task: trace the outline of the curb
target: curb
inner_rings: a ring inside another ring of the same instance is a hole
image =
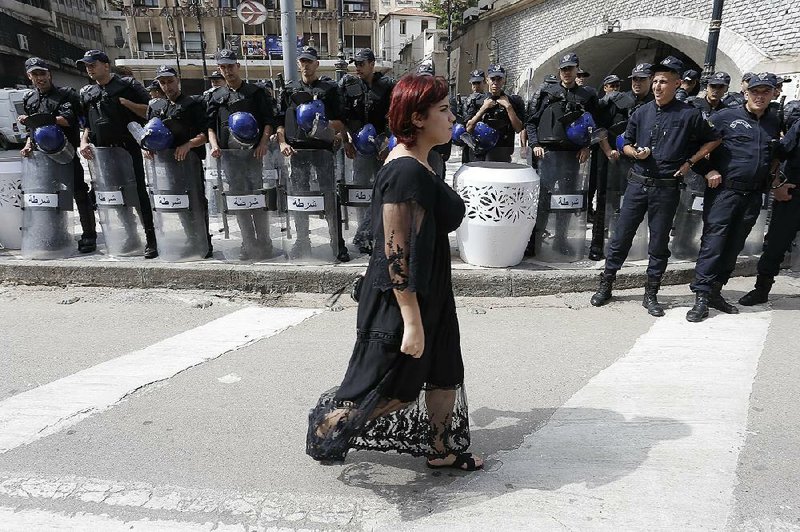
[[[315,266],[204,264],[183,264],[123,262],[79,263],[67,260],[41,261],[0,259],[0,282],[25,285],[58,286],[85,286],[148,289],[156,288],[217,290],[267,294],[280,294],[300,292],[329,294],[342,290],[348,290],[351,282],[364,266],[327,265]],[[536,296],[573,292],[590,292],[596,289],[599,269],[562,270],[539,270],[521,268],[499,269],[456,269],[452,271],[454,293],[458,296],[487,297],[513,297]],[[638,288],[644,286],[646,279],[646,266],[628,266],[618,272],[615,289]],[[665,285],[689,284],[694,278],[694,263],[677,263],[669,265],[662,282]],[[738,260],[735,276],[754,276],[758,257],[745,257]]]

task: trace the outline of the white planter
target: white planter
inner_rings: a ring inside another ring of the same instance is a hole
[[[22,207],[21,180],[22,166],[20,160],[0,162],[0,245],[8,249],[21,249],[22,232],[21,230],[23,213]]]
[[[489,267],[508,267],[516,265],[522,261],[525,249],[529,241],[536,219],[540,180],[534,169],[526,165],[497,162],[472,162],[462,166],[454,177],[454,188],[466,203],[466,216],[456,233],[461,259],[470,264]]]

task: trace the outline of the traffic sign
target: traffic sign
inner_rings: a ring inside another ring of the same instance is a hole
[[[265,22],[267,15],[267,8],[261,3],[254,0],[243,0],[237,8],[237,16],[244,24],[251,25],[259,25]]]

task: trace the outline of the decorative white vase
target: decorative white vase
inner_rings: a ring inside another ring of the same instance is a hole
[[[498,162],[472,162],[462,166],[454,176],[454,188],[466,203],[466,214],[463,222],[456,232],[459,251],[462,260],[470,264],[488,267],[508,267],[518,265],[522,260],[536,220],[540,180],[534,169],[526,165]]]
[[[0,162],[0,246],[9,249],[21,249],[22,233],[21,229],[23,215],[22,186],[21,181],[22,169],[21,160]]]

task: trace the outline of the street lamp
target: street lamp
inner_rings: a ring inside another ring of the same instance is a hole
[[[334,64],[337,78],[337,80],[341,80],[347,72],[348,63],[345,59],[344,48],[345,45],[344,40],[344,7],[343,0],[336,0],[337,4],[337,10],[338,40],[338,45],[337,60]]]
[[[209,88],[210,82],[208,79],[207,67],[205,54],[206,46],[202,24],[201,15],[201,7],[202,5],[201,0],[191,0],[191,4],[195,11],[200,39],[201,56],[204,82],[204,88]]]
[[[500,60],[499,51],[499,40],[493,36],[488,39],[486,44],[487,48],[490,52],[490,64],[499,64]]]

